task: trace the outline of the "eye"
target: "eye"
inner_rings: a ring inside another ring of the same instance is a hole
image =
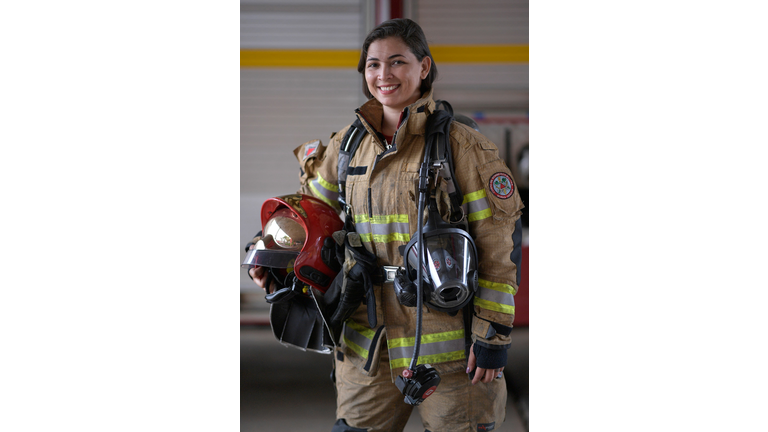
[[[370,68],[374,68],[378,66],[378,63],[372,62],[373,63],[369,63],[366,67],[370,69]]]

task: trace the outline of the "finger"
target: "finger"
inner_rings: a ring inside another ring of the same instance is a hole
[[[473,351],[473,344],[471,348],[470,346],[468,362],[466,373],[468,374],[473,370],[475,369],[476,365],[476,358]]]
[[[475,372],[474,378],[472,381],[473,386],[482,380],[483,380],[486,372],[486,369],[485,369],[478,367]]]
[[[489,383],[493,381],[496,377],[497,373],[497,369],[491,369],[487,370],[483,380],[481,380],[485,383]]]

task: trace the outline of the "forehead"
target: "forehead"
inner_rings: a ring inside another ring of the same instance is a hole
[[[407,57],[411,57],[415,58],[415,55],[411,52],[409,48],[401,38],[397,37],[387,37],[389,38],[379,39],[371,43],[368,49],[368,54],[367,58],[373,57],[382,60],[388,58],[393,55],[399,54]]]

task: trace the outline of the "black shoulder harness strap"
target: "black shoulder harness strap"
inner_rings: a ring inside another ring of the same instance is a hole
[[[346,179],[350,161],[360,144],[367,131],[360,120],[356,118],[352,125],[347,131],[341,142],[341,146],[338,161],[337,175],[339,191],[339,195],[338,200],[344,210],[348,213],[347,208],[348,206],[346,200],[345,193]]]

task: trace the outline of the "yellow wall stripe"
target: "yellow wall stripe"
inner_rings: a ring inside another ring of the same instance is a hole
[[[436,64],[445,63],[528,63],[529,59],[529,49],[528,45],[470,45],[466,46],[438,46],[430,47],[431,52]]]
[[[360,50],[286,50],[264,49],[240,49],[240,66],[245,68],[254,67],[322,68],[356,68],[360,54]],[[429,47],[437,64],[444,63],[529,63],[529,45],[478,45],[456,46],[438,45]]]
[[[360,50],[269,50],[241,49],[240,54],[240,67],[285,67],[308,68],[347,68],[351,67],[356,68],[360,55]]]

